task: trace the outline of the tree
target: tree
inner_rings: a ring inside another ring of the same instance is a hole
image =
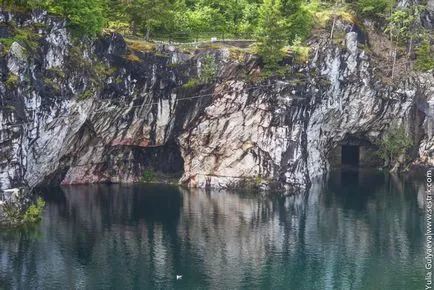
[[[394,0],[358,0],[357,3],[357,10],[359,14],[363,16],[384,18],[385,14],[392,8],[394,4]]]
[[[407,134],[405,130],[404,126],[393,125],[386,133],[384,139],[380,141],[379,146],[379,156],[385,161],[386,165],[390,167],[392,166],[394,167],[392,171],[396,170],[399,163],[399,158],[404,157],[405,162],[405,154],[407,150],[411,147],[413,143],[411,138]]]
[[[167,25],[172,19],[171,14],[171,3],[167,0],[132,0],[131,2],[127,3],[125,7],[125,11],[128,17],[132,27],[133,33],[136,34],[139,30],[145,33],[145,37],[149,40],[151,32],[156,28],[165,24]]]
[[[187,26],[190,32],[192,32],[197,35],[204,32],[215,31],[224,31],[224,20],[217,10],[208,6],[203,7],[198,7],[194,10],[189,10],[184,14],[187,22]]]
[[[202,61],[202,65],[199,78],[202,83],[210,83],[215,79],[218,69],[217,63],[214,55],[210,54],[205,54]]]
[[[388,22],[388,26],[386,28],[386,32],[390,32],[390,33],[397,42],[405,43],[410,37],[412,33],[414,33],[416,19],[414,13],[411,9],[400,9],[394,11],[391,16],[387,18]]]
[[[238,32],[243,35],[249,37],[253,34],[257,26],[259,17],[258,10],[259,4],[255,3],[247,3],[243,8],[242,14],[242,18],[238,26]]]
[[[281,0],[281,12],[283,17],[289,17],[297,13],[300,9],[303,2],[303,0]]]
[[[301,7],[298,7],[298,10],[294,10],[294,14],[288,16],[286,23],[287,27],[287,36],[286,36],[290,43],[291,43],[298,37],[305,39],[309,34],[314,24],[313,18],[310,12],[305,9]]]
[[[423,71],[427,71],[433,69],[434,69],[434,54],[431,50],[430,40],[429,39],[426,35],[416,50],[416,57],[417,55],[416,64],[416,69]]]
[[[75,31],[76,34],[93,36],[101,32],[105,25],[106,21],[104,10],[104,4],[103,0],[57,0],[59,1],[51,0],[33,0],[31,1],[27,1],[27,6],[32,9],[44,9],[51,13],[58,14],[66,18],[68,26]]]
[[[265,0],[259,9],[259,20],[256,38],[258,42],[258,53],[262,56],[266,69],[276,69],[279,61],[283,58],[284,54],[282,50],[286,42],[286,24],[281,12],[282,6],[280,0]]]
[[[68,21],[68,26],[77,32],[86,34],[87,35],[93,36],[100,32],[104,28],[106,21],[104,15],[103,2],[100,0],[61,0],[56,2],[54,9],[58,9],[61,11],[62,15],[66,17]]]
[[[217,11],[218,15],[220,15],[223,19],[223,24],[221,28],[226,32],[237,33],[241,22],[243,21],[243,11],[246,6],[249,5],[250,0],[199,0],[196,7],[209,7]]]

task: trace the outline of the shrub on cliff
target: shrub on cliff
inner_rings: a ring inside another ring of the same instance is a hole
[[[287,41],[285,39],[286,33],[285,29],[287,25],[282,15],[281,10],[282,8],[280,0],[265,0],[259,11],[260,18],[259,19],[259,25],[256,38],[258,42],[257,49],[258,54],[262,56],[264,63],[265,69],[273,70],[278,67],[278,62],[282,60],[284,54],[282,50]]]
[[[417,59],[416,60],[416,69],[423,71],[427,71],[433,69],[434,69],[434,57],[432,52],[431,51],[430,41],[429,41],[428,37],[425,37],[424,39],[416,50]]]
[[[27,9],[42,9],[54,14],[60,15],[68,20],[68,26],[75,31],[77,35],[88,35],[93,36],[101,32],[104,27],[106,22],[105,13],[105,0],[8,0],[3,2],[3,6],[12,9],[22,8]]]
[[[170,1],[166,0],[160,0],[156,1],[148,0],[134,0],[132,1],[126,1],[124,9],[125,13],[131,24],[132,28],[133,34],[135,34],[140,31],[144,33],[147,40],[149,40],[151,32],[155,30],[164,28],[166,24],[172,20],[172,9]]]
[[[217,72],[218,69],[216,60],[214,55],[209,54],[205,54],[203,58],[201,71],[200,76],[200,80],[201,82],[206,84],[211,82],[216,78]]]
[[[385,161],[385,165],[389,167],[393,167],[392,171],[396,170],[399,163],[405,162],[405,155],[407,151],[413,144],[412,139],[408,135],[402,125],[400,126],[394,125],[386,132],[385,136],[379,143],[379,156]]]
[[[156,178],[155,174],[151,171],[150,170],[146,170],[145,172],[144,170],[142,177],[143,177],[143,181],[146,183],[148,183],[153,182]]]
[[[5,224],[12,227],[35,224],[41,221],[41,220],[45,205],[45,203],[42,198],[38,198],[37,202],[33,204],[24,212],[21,210],[22,202],[8,202],[3,205],[2,204],[3,218],[0,223]]]
[[[45,208],[45,201],[44,201],[39,197],[36,203],[31,205],[24,214],[23,220],[25,224],[33,224],[37,223],[41,220],[44,208]]]
[[[360,15],[370,17],[382,17],[384,18],[387,11],[393,7],[394,1],[395,0],[358,0],[357,3],[357,11]]]

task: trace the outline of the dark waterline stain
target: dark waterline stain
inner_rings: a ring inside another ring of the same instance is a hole
[[[44,189],[47,206],[42,223],[34,229],[2,231],[0,235],[0,289],[412,289],[420,289],[424,286],[423,251],[423,219],[417,197],[423,183],[374,172],[357,172],[346,174],[339,172],[332,175],[326,184],[315,184],[309,194],[289,197],[233,194],[220,191],[184,190],[176,187],[156,185],[145,186],[94,185]],[[181,280],[176,280],[176,274],[184,275]]]

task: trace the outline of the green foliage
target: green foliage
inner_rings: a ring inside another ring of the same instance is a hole
[[[258,42],[257,51],[262,57],[264,62],[264,67],[266,71],[276,71],[280,62],[284,56],[284,52],[283,48],[286,44],[296,42],[300,43],[302,39],[306,38],[309,34],[314,24],[312,15],[303,4],[302,0],[265,0],[259,9],[259,17],[256,38]]]
[[[139,31],[146,34],[146,39],[149,39],[150,35],[152,31],[158,28],[162,28],[167,27],[172,18],[171,15],[172,14],[171,3],[167,0],[133,0],[128,2],[125,6],[125,11],[127,18],[131,24],[133,33],[137,34]]]
[[[405,156],[406,151],[411,147],[413,143],[411,138],[407,134],[404,127],[395,125],[390,128],[386,133],[384,138],[380,141],[378,154],[389,166],[398,161],[398,158],[403,155]]]
[[[156,177],[154,173],[152,171],[148,170],[146,170],[145,172],[144,170],[142,177],[144,182],[149,183],[155,181]]]
[[[291,50],[295,53],[296,59],[299,63],[306,63],[308,60],[309,59],[310,47],[306,46],[303,45],[300,37],[296,37],[296,38],[293,42],[293,43],[290,47]]]
[[[268,70],[273,70],[277,68],[284,55],[282,49],[287,41],[285,40],[286,34],[286,22],[281,12],[282,6],[280,0],[265,0],[259,10],[259,20],[256,40],[258,41],[257,52],[262,56],[264,63],[264,67]]]
[[[128,48],[138,51],[150,51],[154,52],[156,51],[156,47],[155,43],[154,43],[147,41],[140,40],[126,39],[127,44]]]
[[[387,11],[389,11],[394,4],[394,0],[358,0],[357,3],[357,11],[360,15],[370,17],[384,17]]]
[[[204,7],[199,7],[194,10],[186,10],[185,17],[186,23],[184,24],[187,29],[187,31],[192,32],[195,37],[202,32],[211,31],[211,30],[216,31],[224,31],[224,19],[221,14],[219,14],[218,10],[207,6]]]
[[[60,88],[59,84],[55,82],[52,78],[45,77],[44,80],[44,82],[45,84],[56,92],[60,92]]]
[[[15,225],[14,226],[22,224],[23,215],[17,207],[10,203],[7,203],[2,206],[2,209],[4,213],[7,218],[7,222],[11,225]]]
[[[88,89],[86,90],[78,96],[78,100],[85,100],[90,98],[94,95],[95,91],[92,89]]]
[[[236,26],[237,32],[240,36],[249,38],[252,34],[254,34],[258,23],[259,13],[259,3],[254,2],[250,3],[246,3],[242,10],[242,17],[240,21]]]
[[[30,28],[18,28],[13,25],[12,26],[12,31],[14,35],[10,37],[6,38],[0,38],[0,43],[1,43],[5,46],[7,50],[9,50],[13,43],[16,42],[21,43],[19,44],[24,45],[32,50],[36,50],[38,47],[38,42],[37,42],[39,38],[38,34],[35,32]]]
[[[50,68],[48,71],[53,74],[56,78],[59,78],[64,79],[65,77],[65,72],[61,69],[57,67],[52,67],[54,68]]]
[[[38,198],[36,203],[31,205],[24,213],[13,203],[7,203],[2,206],[2,210],[4,211],[6,218],[5,222],[12,226],[16,226],[31,225],[37,223],[41,220],[43,212],[45,206],[45,202],[40,198]]]
[[[6,105],[4,108],[7,110],[12,111],[16,111],[16,107],[12,105]]]
[[[6,86],[11,89],[12,88],[16,87],[18,85],[19,81],[19,77],[17,75],[10,73],[8,76],[7,80],[6,81]]]
[[[88,35],[92,36],[97,34],[102,31],[105,24],[106,19],[104,18],[103,9],[101,1],[97,0],[64,0],[60,3],[64,3],[62,9],[63,9],[63,13],[69,21],[69,26],[79,33]]]
[[[196,78],[194,78],[190,79],[187,83],[183,84],[182,88],[183,87],[185,89],[189,89],[194,88],[200,85],[200,80]]]
[[[415,33],[414,28],[416,20],[412,9],[400,9],[394,11],[391,16],[387,18],[388,24],[385,31],[390,32],[394,39],[402,43],[406,41],[410,38],[410,34]]]
[[[200,76],[200,81],[203,83],[208,83],[212,82],[215,78],[217,73],[217,69],[218,69],[216,61],[215,56],[210,54],[206,54],[203,58],[201,71]]]
[[[5,2],[9,2],[8,7],[23,7],[29,9],[44,9],[51,13],[65,17],[68,21],[69,27],[73,29],[76,35],[88,35],[93,36],[101,32],[104,27],[106,22],[104,4],[103,0],[16,0],[14,1],[3,1]]]
[[[118,68],[109,66],[103,62],[98,62],[92,66],[93,73],[94,73],[97,78],[108,77],[114,74],[117,70],[117,69]]]
[[[289,17],[289,19],[287,22],[288,27],[287,31],[288,31],[287,37],[290,43],[294,41],[298,37],[304,39],[308,37],[314,25],[313,16],[308,10],[304,8],[300,8],[299,10]]]
[[[217,63],[214,55],[210,54],[205,54],[202,59],[200,72],[198,78],[191,78],[187,83],[183,84],[182,88],[187,89],[191,89],[196,87],[202,84],[206,84],[210,83],[214,81],[216,77],[218,69]]]
[[[417,70],[426,71],[433,69],[434,69],[434,54],[432,51],[429,39],[426,35],[425,37],[416,50],[416,57],[417,55],[416,64],[415,66]]]
[[[128,53],[127,59],[132,62],[140,62],[141,60],[141,58],[136,55],[137,54],[131,53],[129,55]]]
[[[45,206],[45,201],[41,198],[39,197],[36,203],[37,204],[32,204],[27,210],[24,215],[23,219],[24,223],[29,224],[34,224],[40,222]]]

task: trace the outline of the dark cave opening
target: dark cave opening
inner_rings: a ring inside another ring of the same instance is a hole
[[[351,168],[355,169],[360,168],[374,168],[381,167],[382,163],[380,158],[378,158],[378,146],[370,141],[366,137],[354,136],[348,136],[338,143],[337,141],[327,154],[330,166],[332,169],[347,168]]]
[[[342,166],[353,167],[359,167],[360,161],[360,146],[350,145],[343,145],[341,148],[341,162]]]
[[[82,160],[77,162],[82,166],[74,166],[70,158],[64,158],[57,169],[47,176],[37,186],[56,186],[62,184],[68,171],[71,168],[87,171],[97,177],[93,183],[129,183],[144,179],[145,174],[152,176],[152,182],[171,183],[177,183],[184,172],[184,161],[179,146],[173,138],[161,146],[150,146],[146,147],[130,145],[112,146],[106,146],[102,159],[87,162]],[[81,179],[74,179],[73,184],[81,184]],[[89,183],[87,181],[82,183]]]

